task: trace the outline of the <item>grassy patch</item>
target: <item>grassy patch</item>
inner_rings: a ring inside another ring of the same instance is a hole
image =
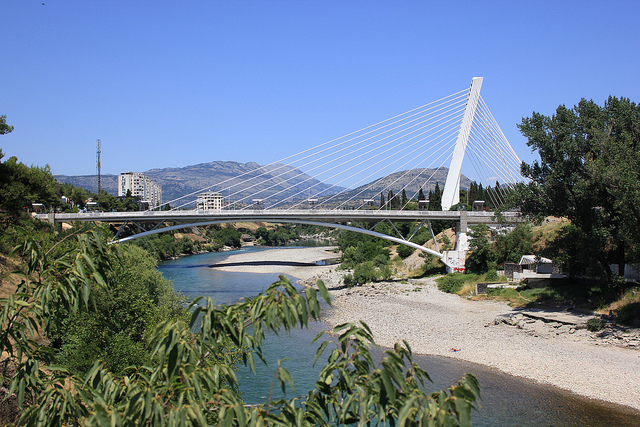
[[[623,295],[619,300],[613,302],[600,311],[606,313],[612,311],[616,316],[618,322],[632,326],[640,327],[640,287],[633,287],[626,290]]]
[[[436,280],[439,290],[449,293],[460,293],[466,285],[473,286],[484,279],[484,275],[456,273],[452,273],[438,278]]]
[[[464,296],[469,296],[475,294],[475,285],[478,283],[493,283],[504,278],[497,276],[496,272],[494,271],[484,274],[458,273],[448,274],[438,278],[436,280],[439,290],[449,293],[455,293]]]

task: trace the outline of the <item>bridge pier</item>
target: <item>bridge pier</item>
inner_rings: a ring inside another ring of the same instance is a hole
[[[456,224],[456,237],[454,250],[450,251],[444,251],[442,256],[446,259],[447,273],[464,272],[465,268],[466,255],[469,248],[467,235],[468,227],[468,211],[460,211],[459,221]]]

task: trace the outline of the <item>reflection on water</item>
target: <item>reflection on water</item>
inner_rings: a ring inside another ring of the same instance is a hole
[[[479,379],[482,396],[480,411],[473,414],[474,425],[487,426],[636,426],[640,417],[640,411],[581,397],[563,390],[505,374],[497,370],[473,363],[437,356],[416,355],[415,359],[430,375],[434,382],[431,386],[434,391],[451,385],[466,372],[471,372]],[[239,273],[217,271],[207,266],[223,262],[231,253],[200,254],[160,263],[159,268],[164,276],[173,281],[175,289],[192,299],[198,296],[209,296],[218,304],[232,303],[244,297],[251,297],[264,290],[278,279],[278,274]],[[290,335],[272,336],[265,340],[265,353],[269,366],[256,365],[258,375],[254,375],[246,368],[241,368],[238,375],[246,403],[259,403],[268,398],[275,368],[278,359],[289,358],[283,365],[290,370],[294,379],[295,392],[288,392],[288,397],[303,395],[312,389],[320,369],[312,366],[317,344],[310,345],[312,339],[327,328],[323,323],[312,323],[308,330],[296,330]],[[273,399],[281,396],[279,385],[273,387]],[[267,248],[248,248],[240,251],[259,251]],[[382,350],[374,350],[380,358]]]

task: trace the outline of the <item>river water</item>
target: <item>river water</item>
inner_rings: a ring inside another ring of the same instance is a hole
[[[415,361],[428,371],[433,381],[430,388],[435,390],[450,386],[466,372],[474,374],[480,382],[481,392],[480,411],[473,413],[473,424],[481,426],[636,426],[640,424],[640,412],[623,406],[610,404],[582,397],[555,387],[539,384],[533,381],[511,376],[494,369],[469,362],[437,356],[414,355]],[[288,389],[287,397],[303,395],[313,387],[320,369],[312,364],[317,346],[309,343],[320,332],[327,330],[326,325],[320,322],[311,324],[308,330],[297,330],[291,335],[272,336],[265,340],[265,353],[270,366],[256,366],[256,376],[244,367],[239,370],[238,376],[245,401],[249,403],[259,403],[271,396],[275,398],[282,396],[278,383],[271,389],[273,374],[278,359],[287,358],[283,365],[290,371],[294,379],[295,392]],[[175,289],[192,299],[198,296],[206,296],[221,304],[232,303],[243,297],[251,297],[264,290],[279,278],[277,274],[240,273],[216,271],[209,266],[225,260],[231,252],[199,254],[159,263],[159,269],[164,276],[173,282]],[[259,251],[265,248],[246,248],[239,251]],[[378,349],[376,354],[382,354],[383,349]]]

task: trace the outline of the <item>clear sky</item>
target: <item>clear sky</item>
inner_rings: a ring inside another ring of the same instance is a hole
[[[3,153],[29,165],[50,166],[54,174],[93,175],[96,169],[96,138],[102,141],[102,174],[190,165],[221,160],[267,164],[469,87],[472,77],[484,76],[482,95],[518,155],[527,162],[534,158],[515,125],[535,111],[551,115],[559,104],[573,106],[583,97],[602,104],[609,95],[622,96],[640,103],[640,1],[419,1],[281,0],[232,1],[0,0],[0,82],[0,112],[16,130],[0,138]]]

